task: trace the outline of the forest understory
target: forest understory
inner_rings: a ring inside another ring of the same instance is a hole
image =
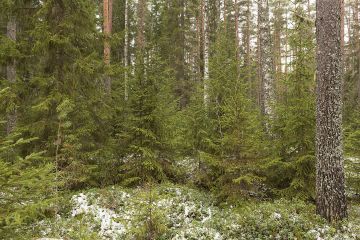
[[[274,200],[253,195],[246,198],[239,199],[228,202],[220,201],[215,193],[199,189],[193,184],[196,180],[196,170],[190,172],[188,167],[182,170],[187,176],[188,182],[184,184],[165,183],[161,184],[149,184],[135,188],[125,188],[121,186],[111,186],[104,188],[98,188],[66,194],[57,204],[59,208],[55,216],[24,226],[15,231],[14,239],[57,239],[70,240],[122,239],[126,240],[139,239],[206,240],[295,239],[324,240],[328,239],[339,240],[353,240],[360,239],[360,195],[349,188],[347,194],[349,201],[349,218],[343,221],[331,224],[315,214],[315,206],[313,202],[296,199],[291,200],[282,198]],[[189,159],[185,159],[185,164],[189,166]],[[359,163],[359,159],[355,160]]]

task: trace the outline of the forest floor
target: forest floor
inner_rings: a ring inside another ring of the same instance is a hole
[[[187,239],[199,240],[246,239],[330,239],[360,239],[360,204],[350,204],[349,211],[349,219],[335,225],[328,224],[314,214],[315,210],[313,204],[297,201],[281,200],[261,202],[243,201],[236,205],[226,205],[217,206],[212,195],[189,187],[170,184],[165,184],[146,188],[128,189],[116,186],[103,189],[95,189],[77,193],[64,199],[61,204],[62,208],[55,219],[44,220],[33,225],[29,231],[34,239],[49,238],[78,240],[97,239],[170,239],[176,240]]]

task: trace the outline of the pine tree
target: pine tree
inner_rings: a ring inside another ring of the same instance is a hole
[[[104,25],[103,23],[104,41],[104,63],[107,67],[108,66],[110,65],[111,57],[111,43],[109,38],[110,38],[112,30],[112,18],[113,0],[104,0],[103,3],[103,19]],[[111,91],[111,80],[110,76],[105,76],[105,89],[108,95]]]
[[[318,47],[317,56],[317,126],[316,138],[317,172],[316,182],[317,200],[317,213],[328,220],[333,221],[341,220],[347,216],[347,210],[345,194],[344,171],[342,140],[342,98],[341,94],[342,90],[343,42],[343,1],[334,0],[329,2],[317,1],[317,18],[316,25],[317,29],[316,34]]]

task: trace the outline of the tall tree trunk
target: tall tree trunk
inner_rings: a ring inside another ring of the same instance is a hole
[[[345,193],[342,138],[342,86],[343,64],[343,0],[317,0],[316,34],[317,42],[317,102],[316,115],[317,119],[316,128],[316,152],[317,162],[316,171],[317,213],[329,221],[335,221],[343,219],[347,216],[347,207]]]
[[[203,80],[204,76],[204,32],[204,0],[202,0],[199,2],[198,13],[198,18],[197,22],[198,32],[198,51],[199,67],[200,79]]]
[[[278,82],[281,77],[282,70],[281,67],[281,36],[283,28],[283,11],[280,0],[275,1],[274,18],[274,69],[275,73],[274,74],[276,82]]]
[[[185,30],[186,32],[185,25],[185,18],[186,0],[177,0],[175,4],[176,9],[175,11],[176,15],[174,21],[175,19],[175,27],[178,29],[173,36],[174,37],[173,42],[175,49],[174,55],[175,65],[174,65],[176,72],[176,79],[178,82],[177,92],[180,97],[180,108],[186,107],[190,100],[190,83],[187,79],[185,70]]]
[[[248,69],[249,68],[251,63],[251,44],[250,46],[251,40],[250,41],[251,35],[251,15],[250,0],[247,0],[246,3],[246,12],[245,33],[242,35],[244,35],[245,53],[245,61],[244,59],[245,65]]]
[[[128,99],[128,59],[128,47],[129,39],[128,41],[129,36],[128,29],[128,0],[125,0],[125,15],[124,17],[125,21],[124,32],[125,30],[124,45],[124,65],[125,69],[124,78],[124,96],[126,102]]]
[[[223,20],[224,28],[226,29],[227,22],[226,15],[226,9],[227,5],[226,1],[228,0],[219,0],[219,20]]]
[[[354,25],[353,29],[354,33],[353,39],[354,43],[354,55],[356,56],[355,59],[357,59],[357,65],[356,63],[357,73],[357,95],[358,105],[360,105],[360,32],[359,13],[359,0],[355,0],[353,4],[353,19]]]
[[[249,85],[249,94],[251,98],[255,101],[259,100],[258,99],[258,89],[256,80],[257,78],[253,78],[252,73],[253,75],[253,67],[252,65],[253,63],[251,55],[252,54],[251,41],[252,32],[251,29],[252,21],[251,16],[251,0],[245,0],[247,1],[243,4],[246,6],[244,14],[245,20],[245,21],[242,32],[244,49],[244,59],[245,75],[245,79],[246,81]]]
[[[17,25],[15,17],[10,17],[7,24],[7,37],[13,41],[16,42],[17,34]],[[6,70],[7,79],[11,84],[15,84],[16,80],[16,61],[15,59],[11,59],[7,65]],[[15,106],[14,109],[10,110],[7,117],[7,122],[6,131],[8,135],[12,132],[16,125],[17,119],[17,114]]]
[[[240,41],[239,24],[239,7],[240,7],[237,0],[235,0],[234,4],[235,12],[235,26],[236,44],[236,53],[237,65],[239,71],[240,63]]]
[[[143,50],[145,46],[145,32],[144,34],[145,28],[145,18],[146,6],[147,0],[138,0],[137,13],[137,27],[136,46],[137,50]]]
[[[272,114],[272,103],[274,99],[274,91],[273,87],[274,83],[273,74],[273,63],[272,52],[270,27],[269,18],[269,9],[268,0],[258,0],[258,38],[259,64],[260,90],[260,104],[262,112],[265,116],[270,117]]]
[[[135,71],[138,78],[140,78],[140,82],[141,84],[144,82],[142,78],[144,77],[145,71],[145,66],[144,68],[145,60],[145,19],[147,0],[140,0],[138,1],[137,10],[137,31],[135,44],[136,46],[136,67]]]
[[[203,92],[204,104],[204,105],[207,110],[209,100],[209,96],[208,91],[209,85],[208,80],[209,82],[209,52],[208,21],[208,16],[207,12],[208,8],[208,4],[207,0],[201,0],[200,5],[200,40],[200,69],[203,80],[203,88],[204,94]]]
[[[104,62],[106,66],[110,66],[111,54],[111,48],[110,39],[112,28],[112,1],[114,0],[103,0],[103,18],[104,38],[105,36],[104,43]],[[108,94],[111,92],[111,80],[110,76],[106,75],[105,78],[105,89]]]
[[[286,11],[285,18],[285,24],[286,22],[285,27],[285,51],[284,72],[284,73],[286,77],[288,73],[288,60],[289,56],[288,56],[289,54],[288,47],[289,49],[288,44],[289,46],[288,41],[288,37],[289,39],[288,34],[289,36],[288,31],[289,33],[288,24],[288,14]]]

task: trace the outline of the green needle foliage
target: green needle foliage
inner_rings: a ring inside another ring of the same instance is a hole
[[[295,24],[294,28],[290,34],[290,45],[294,50],[295,53],[292,65],[293,70],[289,75],[284,77],[281,83],[282,91],[282,95],[279,103],[275,106],[276,110],[276,116],[273,120],[273,134],[271,142],[273,149],[272,155],[274,159],[265,164],[265,174],[268,181],[278,194],[285,196],[304,198],[314,198],[315,170],[315,155],[314,155],[315,143],[315,58],[314,34],[310,23],[306,22],[301,18],[305,13],[303,7],[299,6],[293,16]]]

